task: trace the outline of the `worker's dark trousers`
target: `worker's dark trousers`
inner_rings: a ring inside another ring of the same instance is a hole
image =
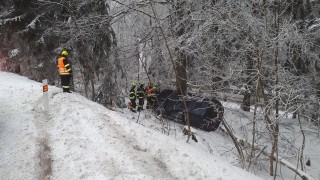
[[[152,108],[151,107],[152,102],[151,98],[153,97],[148,96],[147,98],[147,102],[146,109]]]
[[[63,87],[63,92],[70,92],[70,83],[71,75],[60,75],[61,79],[62,89]]]
[[[131,110],[132,112],[136,112],[136,99],[132,99],[130,100],[131,102],[132,107]]]
[[[138,106],[137,110],[139,111],[143,110],[144,100],[144,98],[140,98],[138,99],[139,103],[138,101]]]
[[[150,97],[150,102],[151,100],[150,105],[150,109],[154,109],[154,105],[156,98],[157,97],[152,96],[154,97]]]

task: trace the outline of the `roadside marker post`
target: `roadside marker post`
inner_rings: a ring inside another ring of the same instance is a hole
[[[50,111],[49,110],[49,100],[48,87],[48,83],[47,79],[43,79],[45,80],[42,80],[43,88],[43,110],[46,112]]]

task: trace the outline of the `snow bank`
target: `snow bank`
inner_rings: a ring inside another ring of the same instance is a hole
[[[13,74],[0,72],[0,89],[1,93],[0,118],[0,140],[1,146],[0,179],[36,179],[46,175],[53,179],[187,179],[193,179],[254,180],[259,178],[241,169],[233,166],[216,154],[203,151],[192,144],[180,139],[176,139],[138,124],[134,120],[126,118],[121,113],[108,110],[99,104],[90,101],[76,93],[70,94],[61,93],[60,89],[49,86],[49,91],[51,95],[50,110],[49,114],[43,114],[41,107],[42,88],[41,84]],[[41,165],[41,156],[38,156],[45,150],[51,161],[48,165],[46,170]],[[41,149],[41,140],[46,140],[48,147]]]

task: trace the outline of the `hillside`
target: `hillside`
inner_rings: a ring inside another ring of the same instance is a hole
[[[185,138],[177,127],[175,137],[166,135],[154,129],[149,128],[144,125],[147,119],[142,118],[139,125],[135,120],[130,119],[120,112],[111,111],[100,105],[90,101],[76,93],[68,94],[59,93],[61,89],[49,86],[50,95],[50,111],[47,115],[42,112],[42,88],[41,84],[13,74],[0,72],[0,79],[1,102],[0,111],[0,140],[1,146],[0,155],[1,159],[0,166],[0,179],[112,179],[249,179],[261,179],[241,169],[232,165],[220,157],[219,153],[205,149],[201,149],[197,143],[186,143]]]

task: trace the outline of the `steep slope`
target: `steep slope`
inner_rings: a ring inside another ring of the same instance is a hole
[[[183,141],[165,135],[136,123],[131,119],[126,118],[117,112],[111,111],[96,103],[90,101],[76,93],[70,94],[60,93],[61,89],[49,86],[50,98],[50,112],[46,115],[42,110],[42,89],[41,84],[13,74],[0,72],[0,97],[1,101],[0,108],[0,179],[124,179],[241,179],[261,179],[241,169],[233,166],[220,159],[218,154],[211,154]]]

